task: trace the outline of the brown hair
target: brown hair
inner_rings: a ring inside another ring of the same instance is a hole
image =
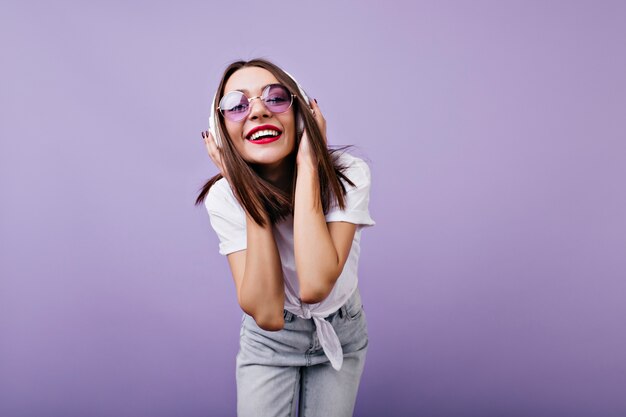
[[[348,168],[339,163],[340,152],[351,146],[345,146],[334,149],[327,148],[321,131],[311,112],[301,110],[309,106],[300,94],[297,83],[279,67],[265,59],[254,59],[249,61],[236,61],[229,65],[224,72],[217,90],[217,98],[214,110],[218,116],[217,127],[221,139],[222,162],[230,176],[231,188],[236,198],[258,225],[266,226],[261,213],[266,212],[271,223],[275,224],[293,212],[297,170],[295,159],[302,133],[297,133],[295,148],[292,155],[287,157],[292,159],[294,165],[291,194],[287,195],[277,187],[260,177],[249,163],[245,161],[237,151],[226,129],[223,117],[217,108],[219,98],[223,95],[225,85],[230,76],[238,70],[247,67],[258,67],[266,69],[274,75],[280,83],[296,96],[293,104],[296,122],[302,116],[309,139],[311,149],[318,161],[318,172],[323,213],[327,213],[332,203],[336,202],[340,209],[344,209],[346,189],[339,178],[343,179],[353,187],[354,183],[343,173]],[[202,203],[213,185],[222,178],[222,174],[217,174],[206,182],[196,200],[195,205]]]

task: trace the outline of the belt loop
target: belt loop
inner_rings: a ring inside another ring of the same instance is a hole
[[[345,318],[347,316],[346,305],[344,304],[339,310],[339,314],[341,318]]]
[[[289,322],[291,321],[293,317],[293,313],[285,309],[284,310],[284,316],[285,322]]]

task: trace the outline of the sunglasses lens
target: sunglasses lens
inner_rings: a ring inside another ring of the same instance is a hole
[[[219,107],[224,117],[232,121],[239,121],[245,118],[250,113],[250,103],[244,93],[239,91],[231,91],[220,99]],[[262,99],[268,109],[274,113],[281,113],[287,111],[290,107],[292,103],[292,96],[287,88],[279,84],[273,84],[266,87],[262,95]]]
[[[291,94],[287,88],[283,86],[278,84],[274,84],[267,87],[264,92],[263,97],[265,104],[269,110],[275,113],[280,113],[284,112],[288,110],[292,103],[292,98]]]
[[[224,96],[220,101],[219,106],[221,110],[223,115],[227,118],[231,120],[236,121],[243,119],[247,114],[249,110],[249,105],[248,101],[246,97],[242,92],[236,91],[232,91]]]

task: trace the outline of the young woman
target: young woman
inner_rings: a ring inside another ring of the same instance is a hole
[[[298,407],[300,416],[351,416],[353,410],[368,345],[367,324],[357,284],[357,271],[362,227],[375,225],[369,214],[370,171],[366,163],[340,149],[327,149],[326,122],[316,100],[310,100],[294,78],[271,62],[256,59],[234,62],[225,71],[213,100],[210,131],[202,132],[210,157],[221,172],[205,184],[196,202],[205,204],[213,227],[220,240],[219,252],[227,257],[235,284],[238,301],[244,312],[240,334],[240,349],[236,358],[237,408],[239,416],[294,416]]]

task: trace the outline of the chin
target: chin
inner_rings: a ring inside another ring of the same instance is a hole
[[[288,159],[294,155],[293,149],[286,149],[281,147],[277,149],[268,147],[263,149],[253,149],[252,152],[248,152],[244,159],[250,163],[257,164],[271,165],[279,163],[286,159]],[[265,146],[263,145],[252,145],[255,146]]]
[[[278,156],[272,155],[253,157],[246,160],[252,164],[263,165],[275,165],[286,161],[290,159],[290,154],[286,155]]]

